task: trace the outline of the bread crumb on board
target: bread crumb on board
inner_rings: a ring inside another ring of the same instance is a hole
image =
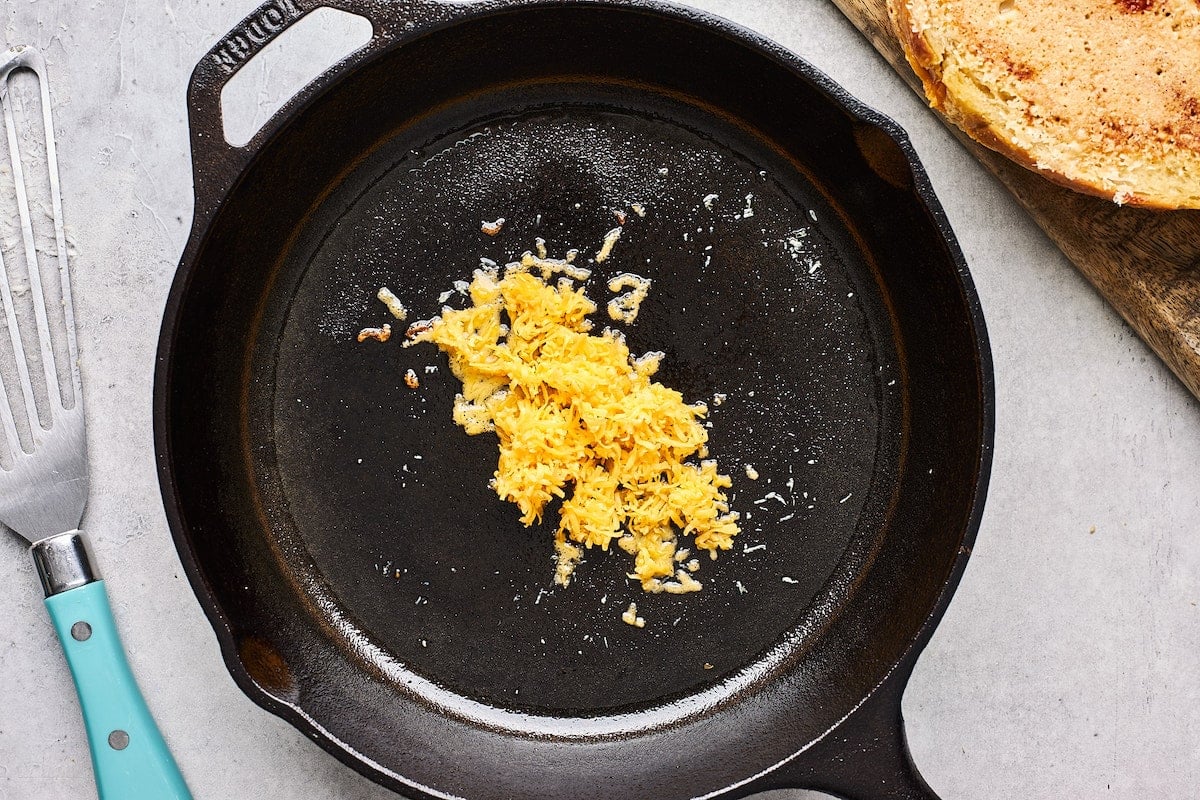
[[[363,328],[357,335],[357,341],[361,343],[368,339],[373,339],[380,342],[385,342],[389,340],[391,336],[391,328],[390,324],[384,324],[379,327],[371,327]]]
[[[745,473],[747,477],[751,480],[758,480],[760,476],[758,472],[754,466],[750,464],[745,464]]]
[[[404,376],[404,381],[407,387],[411,389],[417,389],[419,386],[419,379],[414,370],[410,368],[406,372]]]
[[[497,236],[501,231],[506,219],[502,217],[490,222],[484,220],[481,224],[481,231],[488,236]]]
[[[628,608],[622,615],[622,621],[629,625],[639,628],[644,628],[646,624],[644,618],[638,615],[636,602],[631,602]]]

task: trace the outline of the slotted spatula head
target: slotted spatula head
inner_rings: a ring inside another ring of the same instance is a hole
[[[11,462],[0,470],[0,522],[31,542],[79,528],[88,492],[84,419],[70,283],[49,92],[41,54],[31,48],[15,48],[0,55],[0,97],[10,157],[32,308],[32,321],[20,320],[14,302],[13,271],[0,254],[0,300],[15,362],[14,374],[7,383],[0,381],[0,419]],[[38,76],[44,129],[45,163],[48,173],[62,305],[61,314],[48,307],[39,269],[30,209],[9,87],[11,73],[26,68]],[[36,405],[28,351],[31,344],[37,348],[48,399],[46,415],[40,418]],[[65,341],[71,378],[66,395],[60,386],[51,333],[52,324],[60,331],[59,341]],[[17,422],[24,415],[30,434],[23,444],[19,435]]]

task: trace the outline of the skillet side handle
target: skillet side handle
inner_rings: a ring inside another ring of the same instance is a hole
[[[800,789],[821,791],[846,800],[940,800],[914,765],[908,746],[901,709],[902,694],[912,668],[911,664],[896,669],[863,704],[824,737],[791,761],[739,791],[737,796],[777,789]]]
[[[224,191],[242,170],[260,144],[269,137],[292,108],[295,100],[305,96],[316,87],[327,85],[339,75],[362,62],[365,56],[452,15],[456,6],[434,0],[267,0],[223,37],[199,60],[191,75],[187,96],[197,217],[210,213]],[[364,17],[372,24],[372,39],[356,52],[350,54],[313,81],[294,98],[243,147],[231,146],[225,138],[221,107],[222,90],[230,78],[280,35],[309,13],[320,8],[331,8]]]

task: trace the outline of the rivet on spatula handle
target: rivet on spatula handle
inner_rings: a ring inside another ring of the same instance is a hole
[[[45,539],[33,544],[33,555],[47,595],[45,603],[61,643],[76,686],[90,746],[99,800],[190,800],[191,795],[135,681],[116,630],[104,582],[95,577],[82,536],[76,531]]]

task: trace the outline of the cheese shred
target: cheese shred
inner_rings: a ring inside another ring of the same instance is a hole
[[[387,308],[392,315],[397,319],[403,321],[407,318],[407,311],[397,296],[387,287],[382,287],[378,290],[377,297]]]
[[[623,273],[609,280],[608,287],[610,291],[615,293],[627,288],[631,290],[609,301],[607,308],[608,314],[613,320],[627,324],[633,324],[637,317],[641,304],[647,298],[651,285],[651,280],[632,273]]]
[[[719,473],[716,460],[694,458],[706,448],[705,404],[686,404],[680,393],[652,380],[662,354],[632,358],[622,335],[607,328],[596,334],[590,317],[598,308],[572,280],[587,277],[564,260],[548,259],[539,252],[507,265],[502,278],[496,268],[477,269],[468,291],[472,305],[462,310],[443,309],[443,315],[410,332],[411,343],[432,342],[448,355],[451,369],[463,385],[453,407],[453,421],[471,435],[494,431],[499,440],[499,459],[492,486],[500,497],[517,505],[525,526],[540,522],[549,503],[560,502],[555,547],[557,564],[555,582],[566,587],[586,548],[608,549],[614,541],[634,558],[633,576],[647,592],[683,593],[701,590],[701,583],[676,564],[677,549],[685,543],[716,558],[717,551],[730,549],[739,527],[724,490],[732,486],[729,476]]]

